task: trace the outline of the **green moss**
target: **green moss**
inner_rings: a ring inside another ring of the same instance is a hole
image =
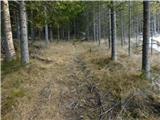
[[[16,71],[23,66],[22,65],[20,62],[20,60],[14,60],[10,62],[2,62],[1,67],[2,76],[9,73]]]
[[[25,91],[21,88],[15,88],[17,89],[13,89],[10,93],[8,97],[4,98],[4,100],[2,102],[2,115],[6,114],[7,113],[12,110],[12,107],[15,106],[18,99],[19,98],[21,98],[25,96]]]
[[[25,96],[25,91],[22,89],[14,89],[11,94],[12,97],[21,97]]]

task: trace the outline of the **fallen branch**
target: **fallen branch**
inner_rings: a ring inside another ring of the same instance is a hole
[[[39,56],[35,55],[31,55],[31,58],[36,59],[37,59],[44,62],[49,63],[53,62],[53,61],[47,58],[43,58]]]
[[[117,103],[110,108],[98,116],[101,116],[105,114],[106,114],[112,110],[117,106],[120,104],[118,103]]]

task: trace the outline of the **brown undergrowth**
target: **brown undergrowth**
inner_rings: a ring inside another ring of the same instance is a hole
[[[110,53],[103,47],[98,49],[91,46],[90,45],[90,49],[84,53],[80,55],[82,60],[86,63],[87,68],[91,70],[92,77],[92,81],[94,85],[100,91],[99,93],[101,97],[101,101],[104,101],[100,104],[104,105],[102,114],[104,118],[103,119],[143,119],[151,120],[156,119],[154,120],[160,119],[160,96],[159,92],[154,91],[153,88],[152,83],[149,81],[144,79],[143,75],[141,75],[141,58],[140,54],[134,54],[129,58],[123,49],[122,48],[119,52],[118,61],[115,62],[110,59]],[[160,68],[154,66],[159,66],[158,57],[160,56],[154,56],[153,54],[152,59],[152,64],[153,66],[152,71],[156,71],[157,75],[158,74],[159,70],[156,70]]]
[[[51,43],[47,49],[42,42],[37,42],[30,48],[31,58],[31,63],[26,66],[21,66],[16,62],[11,63],[11,65],[3,66],[2,73],[2,119],[6,120],[10,120],[14,119],[19,120],[27,120],[31,119],[38,120],[67,120],[65,119],[76,120],[82,119],[87,120],[98,120],[96,119],[105,120],[111,119],[117,120],[121,119],[128,120],[136,119],[153,120],[158,120],[160,117],[160,99],[159,94],[150,81],[145,80],[141,74],[141,54],[134,54],[129,58],[126,52],[125,48],[119,48],[118,59],[115,63],[110,58],[110,50],[103,45],[99,46],[91,42],[77,43],[73,44],[68,42]],[[152,71],[158,76],[160,62],[158,61],[159,55],[152,55]],[[19,67],[13,67],[17,65]]]

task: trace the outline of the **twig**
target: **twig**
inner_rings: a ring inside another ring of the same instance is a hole
[[[110,108],[101,114],[99,116],[103,115],[109,112],[120,103],[117,103]]]

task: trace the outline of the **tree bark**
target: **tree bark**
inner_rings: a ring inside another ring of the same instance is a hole
[[[5,50],[5,60],[8,62],[13,60],[14,58],[15,60],[15,54],[16,56],[13,42],[13,39],[11,25],[10,16],[9,9],[8,0],[4,0],[2,1],[2,5],[4,20],[4,28],[6,45]]]
[[[20,25],[19,14],[17,12],[16,19],[16,23],[17,35],[17,40],[20,41]]]
[[[76,39],[77,35],[76,37],[76,20],[74,19],[73,23],[74,31],[74,35],[73,39]]]
[[[52,26],[50,26],[50,40],[52,43],[53,39],[53,33]]]
[[[30,25],[31,25],[31,40],[33,41],[35,38],[35,32],[33,22],[33,12],[31,12],[31,19],[32,21]]]
[[[108,44],[109,42],[108,46],[110,50],[111,46],[111,37],[112,39],[111,34],[111,10],[109,10],[109,17],[108,21],[109,19],[108,24],[109,27],[108,32],[109,34],[108,39]]]
[[[45,20],[45,37],[47,47],[49,43],[48,32],[48,27],[47,20]],[[47,18],[47,11],[46,7],[44,7],[45,13],[45,18]]]
[[[123,25],[123,17],[121,12],[122,12],[121,10],[120,15],[120,20],[121,26],[120,24],[121,28],[121,46],[125,45],[124,44],[123,33],[124,30]]]
[[[131,53],[131,2],[129,0],[129,6],[128,4],[129,10],[129,19],[128,32],[128,54],[130,57]]]
[[[116,41],[116,13],[114,9],[114,3],[112,0],[111,4],[112,2],[111,15],[111,29],[112,43],[111,57],[113,61],[116,61],[117,59],[117,54]]]
[[[156,32],[156,26],[157,28],[156,23],[156,15],[153,15],[153,29],[154,33],[153,31],[154,35]]]
[[[21,37],[20,43],[21,49],[21,58],[22,64],[26,64],[29,63],[29,56],[28,43],[28,39],[27,24],[27,17],[26,13],[25,2],[23,0],[21,1],[20,2],[20,23]]]
[[[136,46],[138,46],[138,24],[139,26],[138,22],[139,24],[138,18],[137,16],[136,21],[136,25],[135,29],[136,33]]]
[[[157,13],[157,32],[160,33],[160,13]]]
[[[149,45],[150,29],[150,2],[148,1],[143,1],[143,41],[142,56],[142,71],[144,74],[146,79],[150,79],[151,75],[150,77],[150,69],[149,54]]]
[[[100,7],[100,3],[99,1],[99,5],[98,18],[98,42],[99,46],[101,42],[101,12],[100,14],[101,10]]]
[[[93,9],[93,36],[95,42],[96,40],[96,29],[95,16],[95,6]]]
[[[57,29],[57,38],[59,42],[60,39],[60,29],[58,24]]]
[[[70,22],[68,25],[68,42],[70,39]]]

